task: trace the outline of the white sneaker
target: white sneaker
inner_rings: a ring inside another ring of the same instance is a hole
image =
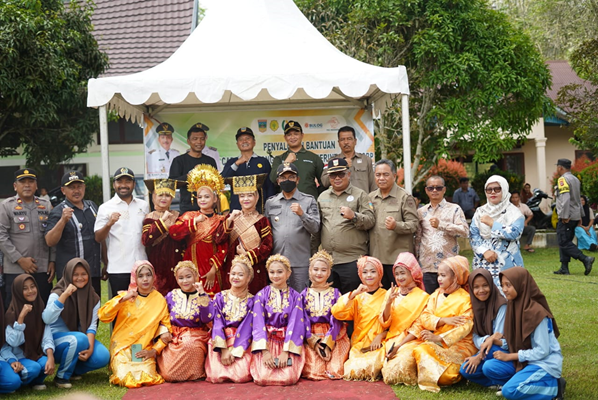
[[[33,385],[32,388],[34,390],[40,391],[42,390],[46,390],[47,388],[48,387],[44,384],[40,384],[36,385]]]
[[[496,393],[496,396],[501,397],[503,397],[502,392],[502,390],[498,390]]]

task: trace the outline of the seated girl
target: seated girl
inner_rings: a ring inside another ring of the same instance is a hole
[[[18,361],[12,352],[10,346],[5,341],[6,333],[0,330],[0,394],[5,394],[15,392],[21,385],[21,378],[19,374],[23,369],[23,366]],[[5,320],[4,307],[2,297],[0,294],[0,327],[5,327]]]
[[[563,358],[558,340],[559,332],[556,322],[545,297],[528,271],[520,266],[503,271],[500,275],[503,291],[507,299],[507,306],[504,329],[504,335],[508,344],[509,352],[494,351],[494,359],[486,361],[484,368],[485,375],[497,382],[504,384],[501,395],[508,399],[550,400],[563,398],[566,382],[561,376]]]
[[[163,350],[170,338],[169,332],[171,328],[167,304],[165,299],[154,287],[155,271],[149,261],[136,261],[131,273],[131,283],[127,292],[120,293],[102,306],[98,312],[101,322],[109,323],[117,319],[112,333],[110,350],[111,356],[110,366],[112,373],[110,377],[110,383],[130,388],[139,387],[143,385],[154,385],[163,383],[164,379],[157,373],[155,357]]]
[[[398,286],[393,286],[387,293],[383,310],[380,315],[380,321],[383,327],[388,330],[385,347],[387,360],[384,364],[382,371],[384,382],[392,385],[407,381],[415,383],[416,377],[413,368],[409,368],[405,361],[412,360],[412,357],[405,357],[404,354],[410,355],[418,341],[409,341],[409,330],[423,311],[427,303],[429,296],[425,289],[423,282],[423,273],[415,256],[407,251],[399,254],[393,268],[393,273]],[[409,373],[414,374],[408,378],[403,377]]]
[[[583,195],[581,197],[581,204],[584,211],[584,215],[579,222],[578,225],[575,229],[575,235],[577,240],[578,249],[596,251],[598,248],[598,238],[595,230],[593,226],[594,224],[594,214],[592,209],[590,208],[587,196]]]
[[[252,338],[253,310],[254,296],[247,290],[254,275],[250,260],[244,256],[236,255],[232,262],[229,275],[230,289],[217,293],[213,300],[214,310],[212,337],[208,344],[208,356],[206,362],[206,380],[213,383],[219,383],[230,381],[238,383],[251,381],[250,364],[253,355],[249,349]]]
[[[345,362],[343,379],[348,380],[364,380],[375,381],[379,379],[385,355],[383,342],[386,336],[386,332],[379,320],[379,315],[383,305],[385,296],[387,291],[380,286],[383,275],[383,267],[380,261],[374,257],[364,256],[359,259],[357,263],[359,276],[362,282],[357,289],[342,296],[332,308],[332,315],[339,320],[354,320],[354,330],[351,340],[352,346],[350,350],[349,359]]]
[[[77,380],[85,373],[105,367],[109,363],[110,355],[106,347],[95,338],[98,324],[98,311],[100,307],[100,298],[96,293],[91,283],[91,275],[89,265],[85,259],[75,258],[66,263],[62,278],[53,289],[49,297],[47,306],[42,314],[43,322],[51,327],[55,348],[55,356],[60,365],[56,375],[55,381],[63,385],[70,385],[70,379]]]
[[[208,341],[210,336],[207,324],[211,322],[213,314],[213,306],[200,281],[197,268],[191,261],[180,261],[173,271],[180,289],[175,289],[167,294],[166,299],[170,316],[170,320],[172,331],[172,339],[157,358],[159,372],[167,382],[176,382],[196,380],[205,377],[205,371],[204,367]]]
[[[407,359],[401,361],[408,372],[398,377],[398,381],[410,385],[418,384],[420,389],[435,392],[440,392],[440,386],[447,386],[458,382],[462,378],[458,371],[465,358],[474,354],[476,349],[472,339],[473,315],[471,302],[467,287],[469,272],[469,264],[466,258],[461,256],[456,256],[445,259],[438,265],[438,278],[439,288],[429,297],[426,307],[418,319],[408,331],[407,342],[414,341],[413,352],[400,354]]]
[[[253,337],[252,350],[253,354],[250,369],[254,382],[259,385],[278,385],[283,386],[296,384],[300,377],[305,361],[303,350],[303,344],[306,330],[300,296],[295,290],[286,284],[291,274],[291,266],[289,261],[286,257],[279,255],[273,255],[268,258],[266,266],[271,284],[260,290],[254,298],[253,315]]]
[[[12,299],[5,316],[6,328],[6,342],[15,358],[7,360],[10,364],[14,364],[13,371],[19,374],[22,385],[32,385],[34,390],[42,390],[46,389],[44,382],[47,375],[52,375],[55,369],[54,352],[55,348],[50,326],[43,323],[42,315],[44,304],[38,293],[38,288],[36,282],[30,274],[21,274],[14,279],[12,286]],[[58,376],[55,381],[58,387],[65,388],[72,387],[69,385],[63,385]]]
[[[460,372],[463,377],[471,381],[487,387],[499,385],[499,383],[489,378],[484,372],[486,361],[492,359],[495,351],[507,351],[507,343],[503,336],[504,332],[504,322],[507,305],[507,301],[501,294],[498,288],[494,285],[492,275],[486,269],[478,268],[473,271],[469,278],[469,288],[474,316],[473,339],[475,346],[479,350],[477,354],[467,358],[461,367]]]
[[[312,285],[301,293],[305,315],[304,319],[306,324],[305,365],[302,372],[304,378],[315,380],[334,379],[341,379],[344,373],[344,364],[348,357],[350,348],[350,340],[347,335],[345,323],[338,320],[331,314],[331,309],[340,296],[339,290],[331,287],[327,281],[330,277],[333,260],[331,255],[323,249],[310,258],[309,277]]]

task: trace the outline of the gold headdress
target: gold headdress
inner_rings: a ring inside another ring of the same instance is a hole
[[[312,266],[315,262],[319,260],[325,262],[331,269],[332,265],[333,267],[334,261],[331,255],[325,250],[321,250],[316,253],[310,258],[310,266]]]
[[[261,191],[263,185],[265,181],[267,174],[260,174],[256,175],[238,176],[225,179],[225,183],[230,184],[232,188],[235,195],[242,193],[252,193],[256,191]]]
[[[284,265],[287,270],[287,271],[291,272],[291,266],[290,262],[288,258],[284,256],[279,254],[276,254],[269,257],[266,263],[266,269],[269,270],[269,266],[274,262],[278,262]]]
[[[155,193],[158,195],[165,193],[168,194],[174,198],[176,189],[183,187],[185,184],[185,182],[171,179],[146,179],[144,181],[147,188],[150,193]]]
[[[231,270],[235,265],[240,264],[244,265],[249,275],[249,282],[253,281],[254,276],[254,272],[253,268],[252,263],[248,257],[244,255],[236,255],[233,259],[231,263]]]
[[[198,164],[188,173],[187,180],[187,190],[192,194],[192,198],[195,197],[195,193],[203,187],[206,187],[216,194],[217,199],[221,198],[221,193],[224,188],[224,180],[217,170],[212,166],[204,164]]]
[[[180,269],[187,268],[191,269],[197,275],[199,275],[198,270],[194,263],[191,261],[180,261],[175,267],[173,270],[175,276]]]

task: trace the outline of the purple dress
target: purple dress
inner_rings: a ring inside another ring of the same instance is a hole
[[[201,295],[194,293],[188,294],[179,289],[175,289],[168,293],[165,298],[167,303],[171,321],[172,331],[172,340],[157,359],[160,374],[169,382],[176,382],[200,379],[206,376],[204,367],[209,337],[209,329],[207,325],[212,320],[214,313],[212,302],[207,294]]]
[[[343,366],[348,356],[350,348],[350,341],[346,333],[345,323],[336,319],[331,313],[331,309],[341,295],[337,288],[330,288],[320,291],[307,287],[301,294],[303,302],[305,319],[307,345],[305,347],[305,355],[306,361],[302,374],[304,378],[315,380],[329,379],[340,379],[343,375]],[[332,351],[330,360],[326,362],[317,354],[318,350],[317,345],[318,341],[329,347]]]
[[[254,297],[250,293],[244,298],[239,298],[233,295],[229,289],[216,294],[213,300],[214,308],[214,315],[211,339],[208,346],[208,357],[206,361],[206,380],[213,383],[219,383],[227,381],[238,382],[251,382],[250,365],[252,354],[248,351],[252,338],[253,309]],[[220,356],[222,349],[229,349],[235,358],[233,364],[226,366],[222,364]]]
[[[269,285],[258,292],[254,299],[253,314],[253,337],[252,350],[254,354],[251,366],[251,373],[255,383],[259,385],[292,385],[298,381],[305,361],[303,347],[306,331],[303,308],[300,294],[290,287],[280,290]],[[289,352],[292,365],[281,368],[270,369],[264,365],[262,350],[269,350],[273,358],[277,359],[283,351]]]

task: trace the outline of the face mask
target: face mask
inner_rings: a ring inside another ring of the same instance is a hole
[[[296,188],[297,184],[295,181],[287,180],[285,181],[280,182],[280,186],[283,192],[289,193],[293,191]]]

